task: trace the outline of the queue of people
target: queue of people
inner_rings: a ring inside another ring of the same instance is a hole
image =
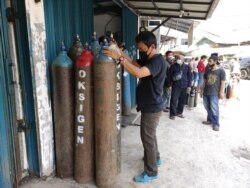
[[[208,59],[208,63],[206,62],[207,58],[205,55],[201,56],[200,60],[197,58],[193,59],[185,60],[184,56],[178,55],[173,59],[172,59],[170,67],[167,70],[166,75],[167,75],[165,83],[164,88],[165,93],[171,93],[170,108],[169,118],[174,121],[176,117],[184,118],[183,112],[187,95],[190,91],[192,87],[196,88],[198,93],[200,93],[200,97],[203,97],[203,102],[207,115],[206,121],[201,122],[207,125],[211,125],[214,131],[219,131],[220,124],[219,123],[219,99],[223,99],[224,96],[226,75],[224,69],[219,66],[220,63],[218,53],[213,53]],[[169,66],[169,53],[171,58],[173,56],[173,52],[167,50],[166,55],[166,61]],[[169,98],[165,97],[165,112],[168,112],[168,99]]]

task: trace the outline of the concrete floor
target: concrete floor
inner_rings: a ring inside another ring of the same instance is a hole
[[[163,113],[157,132],[159,149],[163,163],[159,170],[159,179],[153,181],[145,184],[133,182],[133,177],[143,171],[143,150],[139,134],[139,126],[129,126],[122,129],[122,172],[117,176],[116,182],[111,188],[250,188],[250,134],[249,111],[250,99],[249,95],[250,91],[250,81],[242,81],[238,89],[240,101],[234,99],[221,101],[220,106],[221,128],[219,132],[213,131],[211,127],[200,123],[206,119],[206,113],[202,104],[202,99],[199,99],[199,103],[197,107],[191,110],[186,108],[184,113],[185,119],[177,118],[173,121],[168,118],[168,113]],[[34,179],[23,184],[20,188],[92,188],[96,187],[93,183],[86,185],[80,185],[72,180],[64,180],[49,177],[45,180],[38,179]]]

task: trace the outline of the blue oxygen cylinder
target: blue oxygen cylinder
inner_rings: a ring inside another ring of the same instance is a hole
[[[56,171],[58,176],[62,178],[71,177],[73,176],[73,169],[74,139],[74,85],[73,80],[74,76],[73,71],[73,64],[71,60],[67,55],[64,44],[62,44],[60,53],[55,59],[52,64],[53,93],[53,109],[55,132],[56,159]]]
[[[117,115],[117,82],[116,77],[117,71],[116,64],[113,59],[103,54],[101,49],[99,54],[96,56],[94,64],[94,107],[95,129],[95,134],[96,174],[96,183],[98,187],[110,187],[114,182],[115,178],[117,174],[117,149],[118,145],[117,140],[117,127],[116,129],[117,121],[116,117]],[[108,43],[106,39],[102,48],[102,49],[109,48]]]

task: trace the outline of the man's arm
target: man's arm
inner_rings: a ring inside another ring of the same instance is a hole
[[[191,88],[192,82],[192,74],[191,69],[188,65],[187,79],[188,77],[188,87]]]
[[[225,80],[221,80],[221,82],[219,94],[219,98],[222,99],[224,98],[225,82]]]
[[[206,79],[204,77],[203,85],[200,89],[200,97],[202,98],[203,97],[204,89],[206,85]]]
[[[224,97],[225,86],[226,74],[224,69],[221,69],[220,80],[220,86],[219,95],[218,95],[220,99],[223,99]]]
[[[108,49],[101,51],[106,55],[112,57],[114,59],[120,59],[120,61],[121,63],[128,72],[138,78],[146,77],[147,76],[151,75],[151,73],[149,69],[145,66],[140,66],[137,62],[132,60],[129,56],[124,53],[120,51],[121,52],[120,54]],[[123,57],[123,60],[121,60],[121,57]]]
[[[131,62],[125,58],[122,62],[121,60],[121,63],[128,72],[138,78],[146,77],[147,76],[151,75],[151,72],[150,71],[146,66],[138,67]]]
[[[129,57],[126,53],[122,52],[121,51],[121,56],[122,56],[130,62],[137,67],[141,67],[137,62]]]

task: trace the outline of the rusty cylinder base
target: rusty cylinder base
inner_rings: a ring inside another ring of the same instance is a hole
[[[107,187],[111,186],[114,182],[117,174],[117,145],[116,112],[116,106],[117,102],[116,95],[116,63],[112,62],[96,62],[94,65],[94,93],[95,129],[96,169],[96,183],[98,187]]]
[[[75,172],[74,176],[75,180],[79,183],[86,183],[94,179],[94,131],[93,108],[93,82],[92,75],[93,77],[92,69],[92,65],[87,67],[76,67],[76,106],[75,131]]]
[[[74,132],[74,99],[72,83],[73,77],[73,71],[72,67],[66,67],[52,66],[53,82],[53,104],[55,131],[56,158],[56,167],[57,175],[62,178],[73,177],[73,158],[74,152],[73,148],[74,138],[73,136]]]

